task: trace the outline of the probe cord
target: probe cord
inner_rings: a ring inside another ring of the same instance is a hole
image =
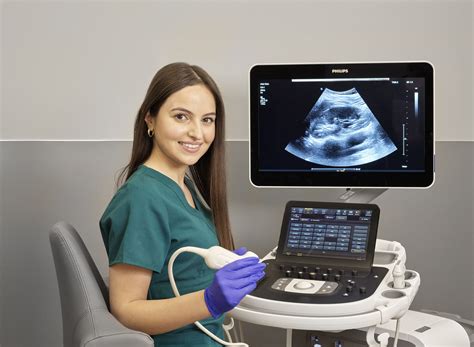
[[[168,274],[170,282],[174,295],[177,297],[181,296],[178,290],[174,279],[173,270],[173,265],[175,260],[181,253],[188,252],[200,255],[200,256],[204,257],[204,250],[200,248],[194,247],[182,247],[173,253],[168,264]],[[193,323],[202,331],[217,342],[225,346],[231,346],[250,347],[245,343],[235,343],[224,341],[204,327],[199,321]],[[224,329],[230,341],[230,335],[225,327]],[[231,324],[233,327],[233,319]]]
[[[399,336],[400,326],[400,322],[401,318],[398,318],[396,324],[396,329],[394,338],[393,347],[397,347],[398,340]]]

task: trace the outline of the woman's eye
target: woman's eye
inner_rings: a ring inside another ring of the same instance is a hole
[[[186,120],[188,117],[184,114],[176,114],[174,117],[178,120]]]
[[[215,122],[215,119],[211,117],[206,117],[208,118],[204,118],[203,121],[204,123],[208,123],[210,124]]]

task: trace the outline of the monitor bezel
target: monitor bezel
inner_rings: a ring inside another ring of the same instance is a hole
[[[326,266],[336,266],[348,268],[367,270],[372,267],[375,253],[375,247],[377,236],[380,213],[380,208],[375,204],[344,203],[326,202],[300,201],[288,201],[286,205],[283,217],[278,245],[275,258],[277,263],[297,263],[309,265],[310,264]],[[365,260],[343,259],[333,258],[335,257],[286,255],[283,250],[284,250],[287,233],[287,227],[290,219],[291,211],[293,207],[333,209],[350,209],[371,210],[372,214],[368,244],[367,245],[367,256]]]
[[[435,178],[434,95],[434,66],[428,62],[366,62],[364,63],[328,63],[306,64],[256,64],[251,67],[249,73],[249,162],[249,176],[251,184],[257,187],[306,187],[387,188],[428,188],[433,185]],[[260,79],[314,78],[339,78],[380,77],[401,78],[420,77],[425,79],[425,163],[425,172],[330,172],[293,172],[289,171],[275,172],[265,172],[258,169],[259,159],[258,136],[258,90]],[[348,70],[342,75],[331,71],[342,69]]]

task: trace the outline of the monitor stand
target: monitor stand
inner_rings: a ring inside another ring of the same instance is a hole
[[[369,188],[357,188],[355,189],[347,188],[345,193],[338,197],[340,201],[351,203],[369,203],[382,194],[389,189],[387,188],[381,188],[377,189]]]

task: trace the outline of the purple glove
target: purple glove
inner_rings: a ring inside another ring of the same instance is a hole
[[[259,263],[259,259],[255,257],[250,257],[237,260],[224,266],[216,272],[212,284],[205,290],[204,295],[205,302],[210,313],[215,318],[232,309],[248,294],[252,292],[256,287],[258,281],[263,278],[265,274],[263,271],[267,265],[263,263]],[[242,252],[242,248],[234,252],[240,255],[237,251]]]
[[[241,247],[233,251],[235,253],[238,255],[243,255],[249,250],[245,247]]]

